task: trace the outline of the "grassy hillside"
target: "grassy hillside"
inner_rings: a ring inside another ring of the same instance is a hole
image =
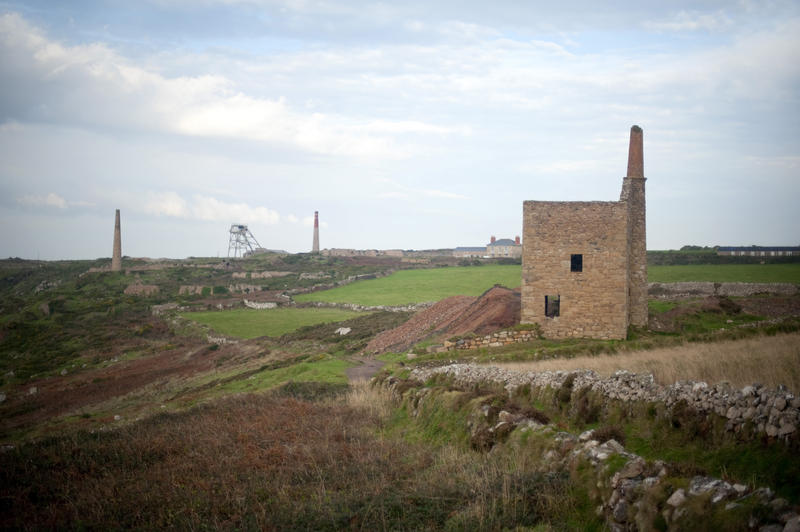
[[[418,270],[409,270],[399,271],[388,277],[363,281],[329,290],[302,295],[294,298],[298,301],[344,302],[365,305],[401,305],[437,300],[456,295],[464,295],[477,296],[495,284],[501,284],[510,288],[520,287],[521,281],[521,270],[519,265],[488,265],[477,267],[453,267]]]
[[[276,337],[296,330],[302,327],[324,323],[343,321],[361,315],[356,312],[334,308],[296,308],[287,307],[266,310],[240,309],[224,311],[195,312],[183,314],[185,318],[207,325],[219,333],[240,338],[250,339],[265,336]]]

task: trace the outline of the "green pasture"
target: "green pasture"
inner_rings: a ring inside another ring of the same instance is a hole
[[[436,301],[455,295],[477,296],[496,284],[501,284],[510,288],[518,288],[521,283],[521,267],[517,265],[488,265],[472,267],[450,267],[399,271],[387,277],[362,281],[324,291],[300,295],[294,298],[298,301],[317,301],[361,304],[362,305],[401,305],[431,301]]]
[[[648,266],[648,282],[671,282],[696,281],[721,282],[786,283],[800,284],[800,263],[790,263],[786,264],[733,264],[699,265]]]
[[[521,281],[521,267],[517,265],[493,265],[472,267],[453,267],[399,271],[387,277],[358,282],[328,290],[295,296],[296,301],[317,301],[360,304],[365,305],[401,305],[430,301],[437,301],[453,295],[479,295],[495,284],[501,284],[510,288],[520,287]],[[757,282],[762,283],[779,282],[800,284],[800,263],[783,264],[733,264],[648,266],[648,281],[657,282],[703,281],[718,282]]]
[[[264,310],[242,309],[233,310],[183,313],[182,317],[207,325],[219,333],[235,337],[247,339],[263,336],[277,337],[309,325],[342,321],[353,318],[361,314],[357,312],[334,308],[296,308],[289,307]]]

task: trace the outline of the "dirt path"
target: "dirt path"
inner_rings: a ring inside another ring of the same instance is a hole
[[[350,383],[362,380],[368,380],[382,368],[385,364],[385,362],[375,359],[369,358],[367,359],[362,359],[360,365],[349,368],[346,369],[346,374]]]

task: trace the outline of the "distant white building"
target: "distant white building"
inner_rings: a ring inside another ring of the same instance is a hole
[[[489,243],[485,246],[477,247],[457,247],[453,249],[453,256],[461,258],[479,257],[494,258],[504,257],[513,258],[521,258],[522,248],[519,235],[514,240],[508,239],[502,239],[498,240],[495,236],[492,236]]]
[[[520,258],[522,254],[522,247],[519,236],[516,236],[514,240],[508,239],[498,239],[494,236],[492,236],[490,242],[486,247],[486,252],[489,257],[495,258],[499,257]]]

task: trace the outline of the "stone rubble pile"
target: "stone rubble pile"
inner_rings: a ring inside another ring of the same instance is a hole
[[[593,438],[593,431],[586,431],[576,438],[568,433],[557,433],[560,445],[555,452],[550,452],[548,458],[558,467],[575,467],[581,462],[591,464],[595,482],[603,502],[597,509],[598,515],[604,515],[611,531],[652,530],[654,521],[662,520],[669,530],[680,530],[689,525],[696,525],[701,516],[696,508],[703,508],[704,504],[693,504],[694,500],[700,499],[710,502],[712,512],[733,512],[747,502],[762,506],[758,519],[752,513],[748,518],[747,528],[763,531],[772,530],[789,532],[800,530],[800,515],[790,507],[785,499],[777,498],[769,488],[752,489],[742,484],[731,484],[723,480],[705,476],[696,476],[690,479],[688,489],[679,488],[669,493],[672,488],[666,479],[670,474],[667,464],[659,460],[649,462],[634,453],[627,452],[621,444],[612,439],[601,443]],[[622,457],[625,462],[611,470],[612,457]],[[550,427],[534,426],[523,430],[553,431]],[[667,496],[666,503],[659,506],[657,502]]]
[[[586,387],[608,399],[623,401],[663,402],[670,409],[683,402],[700,414],[725,416],[727,430],[738,432],[747,424],[752,428],[754,433],[764,433],[771,438],[776,438],[787,441],[798,436],[797,428],[800,423],[800,399],[782,387],[771,389],[755,384],[736,390],[726,383],[711,385],[704,382],[681,381],[669,386],[658,385],[651,374],[636,374],[622,370],[607,378],[602,377],[592,370],[531,372],[511,371],[492,366],[480,366],[472,364],[452,364],[438,367],[419,367],[412,370],[411,377],[423,381],[437,374],[450,375],[458,385],[469,385],[485,381],[501,383],[509,393],[521,386],[528,385],[534,388],[548,388],[558,389],[569,376],[573,378],[573,393]]]

